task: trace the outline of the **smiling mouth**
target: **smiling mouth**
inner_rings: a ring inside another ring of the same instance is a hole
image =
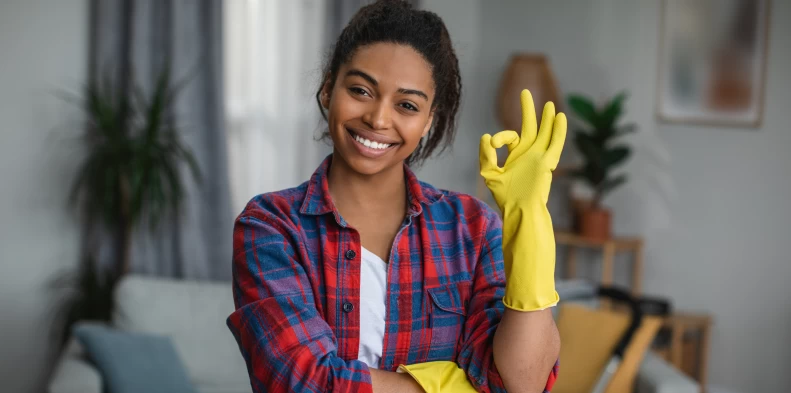
[[[347,131],[352,137],[355,141],[368,148],[376,150],[385,150],[395,145],[394,143],[382,143],[370,140],[363,137],[356,133],[352,129],[346,128]]]

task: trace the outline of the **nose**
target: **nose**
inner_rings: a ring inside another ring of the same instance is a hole
[[[391,105],[384,100],[377,100],[372,103],[369,109],[363,117],[363,121],[372,129],[387,129],[391,127],[392,118],[391,109]]]

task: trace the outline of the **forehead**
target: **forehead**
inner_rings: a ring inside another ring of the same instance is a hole
[[[434,83],[430,64],[426,61],[420,53],[410,46],[392,43],[375,43],[358,48],[348,63],[342,68],[343,72],[350,69],[357,69],[366,73],[375,78],[381,87],[405,88],[410,89],[419,89],[434,94]]]

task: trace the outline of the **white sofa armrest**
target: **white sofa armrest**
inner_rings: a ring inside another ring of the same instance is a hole
[[[670,365],[657,355],[649,351],[645,355],[636,379],[635,393],[700,393],[700,388],[699,384],[689,377]]]
[[[103,385],[101,376],[99,372],[88,360],[85,356],[84,350],[78,341],[72,337],[58,362],[55,368],[48,387],[48,393],[102,393],[103,389]]]

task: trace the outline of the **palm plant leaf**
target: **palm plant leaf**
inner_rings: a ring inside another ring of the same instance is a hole
[[[149,221],[152,230],[160,221],[162,216],[172,211],[177,213],[185,195],[181,165],[186,165],[195,180],[200,181],[200,169],[192,152],[180,137],[180,130],[174,126],[174,104],[179,91],[185,86],[186,80],[172,85],[169,67],[165,68],[158,76],[149,95],[140,86],[132,83],[130,91],[123,91],[116,86],[109,72],[86,85],[78,102],[86,114],[88,124],[81,137],[87,148],[87,154],[70,188],[69,201],[73,206],[83,212],[88,223],[102,224],[127,245],[133,227],[142,220]],[[112,308],[112,290],[126,267],[125,253],[121,252],[115,266],[109,269],[100,270],[92,258],[86,257],[76,275],[60,283],[75,291],[62,305],[59,315],[63,322],[62,326],[67,329],[75,322],[82,319],[109,319]]]

